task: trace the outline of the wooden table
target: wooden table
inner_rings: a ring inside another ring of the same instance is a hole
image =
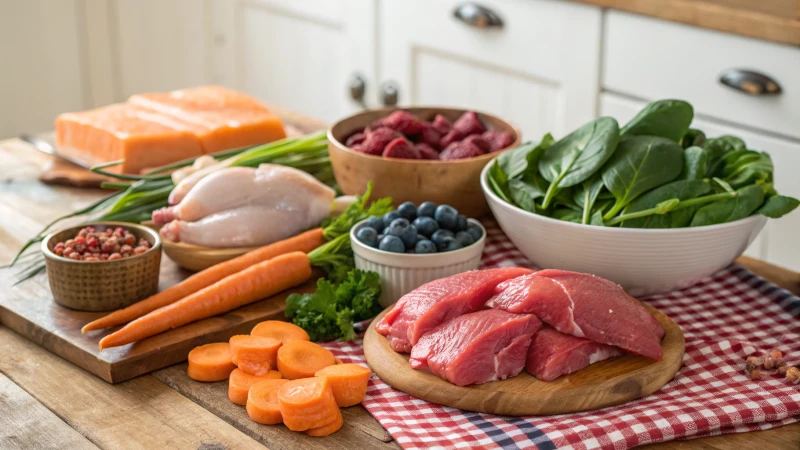
[[[388,433],[360,406],[344,409],[345,424],[342,430],[324,439],[312,438],[277,427],[262,426],[249,421],[243,409],[229,402],[221,385],[191,382],[185,375],[185,365],[180,364],[118,384],[112,385],[46,351],[0,325],[0,448],[54,448],[81,449],[114,448],[271,449],[341,449],[397,448]],[[39,154],[20,141],[12,139],[0,142],[0,264],[7,262],[28,237],[53,218],[76,209],[98,198],[103,192],[43,185],[37,178],[41,171],[51,163],[49,157]],[[762,448],[800,448],[800,423],[773,430],[651,445],[650,448],[693,449]],[[740,262],[766,278],[796,293],[800,293],[800,274],[743,257]],[[321,123],[282,112],[286,124],[302,131],[310,131],[320,127]]]

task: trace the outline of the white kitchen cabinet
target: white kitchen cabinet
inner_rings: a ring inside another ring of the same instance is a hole
[[[776,188],[780,193],[800,198],[800,179],[796,174],[800,167],[800,142],[792,140],[778,138],[762,133],[721,123],[714,119],[702,116],[696,116],[692,126],[704,131],[709,138],[728,134],[740,137],[747,143],[749,148],[768,152],[771,156],[775,167]],[[800,270],[800,240],[797,233],[800,228],[800,212],[796,211],[780,219],[770,219],[762,232],[756,240],[748,249],[746,254],[794,270]],[[622,125],[633,117],[646,103],[611,93],[602,93],[600,104],[600,114],[615,117]]]
[[[489,0],[478,2],[502,19],[501,27],[477,27],[455,18],[454,11],[465,3],[460,1],[388,0],[380,4],[380,77],[383,82],[392,81],[398,87],[400,105],[442,105],[469,108],[494,114],[509,120],[520,128],[527,138],[536,139],[549,131],[559,136],[595,117],[598,94],[601,24],[601,9],[590,6],[551,0]]]

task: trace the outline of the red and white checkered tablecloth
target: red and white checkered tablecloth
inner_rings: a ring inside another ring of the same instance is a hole
[[[777,348],[787,355],[789,364],[800,364],[800,299],[739,266],[733,265],[691,288],[643,299],[680,324],[686,339],[686,352],[683,366],[673,381],[654,394],[627,404],[588,412],[540,417],[508,417],[464,411],[427,402],[390,387],[376,376],[372,378],[363,405],[383,426],[403,448],[528,448],[623,449],[652,442],[768,429],[800,420],[800,387],[776,375],[752,382],[743,372],[745,357],[756,352]],[[482,263],[484,268],[503,266],[531,266],[530,262],[516,249],[493,221],[484,221],[488,234]],[[342,361],[366,364],[360,340],[325,344]]]

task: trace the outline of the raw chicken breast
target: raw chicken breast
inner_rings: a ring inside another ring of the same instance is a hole
[[[316,226],[329,215],[335,194],[333,190],[306,173],[286,166],[263,164],[257,169],[238,167],[227,168],[209,175],[196,184],[178,205],[154,212],[153,219],[157,223],[170,222],[161,229],[162,235],[170,240],[211,247],[245,247],[265,245],[294,235],[309,228]]]
[[[499,310],[489,309],[462,315],[440,325],[424,335],[411,350],[410,365],[416,369],[426,369],[458,386],[463,386],[504,379],[518,375],[524,367],[532,335],[541,327],[541,323],[535,316],[527,314],[514,314]]]
[[[618,347],[598,343],[585,338],[576,337],[562,333],[548,326],[544,326],[534,334],[527,355],[526,370],[537,378],[544,381],[551,381],[563,375],[569,374],[584,368],[591,364],[616,356],[620,355],[624,352]]]
[[[645,308],[640,302],[627,295],[619,285],[594,275],[553,269],[548,269],[508,281],[497,286],[498,294],[492,300],[492,307],[516,313],[531,313],[561,332],[579,337],[585,337],[596,342],[617,346],[631,352],[661,361],[663,354],[660,342],[665,333],[663,327]]]
[[[452,318],[481,309],[499,283],[523,275],[531,273],[531,269],[513,267],[471,271],[432,281],[423,285],[402,297],[395,306],[376,326],[376,331],[387,337],[394,351],[408,353],[421,337],[431,329]]]

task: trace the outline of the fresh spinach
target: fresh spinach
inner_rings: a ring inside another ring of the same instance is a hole
[[[653,136],[626,136],[620,142],[614,154],[602,170],[602,178],[606,187],[614,196],[616,200],[615,204],[604,216],[605,221],[611,219],[626,206],[640,195],[645,192],[675,179],[683,169],[683,148],[676,143],[665,138]]]
[[[681,139],[680,143],[683,148],[688,148],[692,146],[702,146],[706,141],[706,136],[703,131],[697,129],[693,129],[691,127]]]
[[[529,142],[525,143],[511,150],[502,153],[498,156],[497,161],[500,167],[507,176],[509,180],[517,178],[531,167],[538,168],[538,162],[543,152],[554,143],[554,139],[548,132],[539,143]]]
[[[507,175],[496,160],[492,164],[487,175],[487,181],[494,192],[497,195],[504,201],[511,204],[515,204],[510,197],[510,193],[508,183],[509,183]]]
[[[588,123],[546,149],[539,162],[539,172],[550,184],[546,193],[542,206],[547,208],[560,189],[576,185],[586,180],[602,166],[613,154],[619,140],[619,128],[615,119],[608,117],[602,117]]]
[[[685,200],[702,196],[710,192],[711,188],[708,183],[700,180],[677,180],[658,187],[646,193],[629,204],[625,209],[623,214],[628,214],[650,209],[665,201],[672,199]],[[690,223],[694,213],[700,208],[687,208],[667,214],[656,214],[624,221],[621,223],[621,227],[638,228],[670,228],[685,227]]]
[[[749,184],[760,182],[766,182],[771,181],[774,168],[771,158],[767,153],[750,150],[737,150],[727,154],[723,159],[721,173],[723,179],[736,188]]]
[[[536,213],[541,211],[536,202],[544,197],[547,186],[546,180],[543,186],[535,180],[528,181],[523,179],[516,179],[509,182],[510,195],[516,205],[527,211]]]
[[[682,173],[680,174],[678,178],[684,180],[701,180],[706,177],[708,161],[708,152],[701,147],[696,146],[692,146],[684,149],[684,165]]]
[[[555,219],[571,222],[577,223],[581,223],[581,212],[574,209],[568,208],[555,208],[551,217]]]
[[[656,136],[679,142],[687,132],[693,119],[693,107],[686,101],[669,99],[656,101],[649,104],[643,109],[620,130],[620,136]]]
[[[791,197],[779,195],[773,195],[767,199],[765,203],[756,212],[756,214],[760,214],[775,219],[779,218],[791,212],[800,205],[800,200]]]
[[[737,190],[735,197],[715,202],[700,208],[695,214],[689,226],[701,226],[712,225],[730,222],[747,217],[759,208],[764,202],[764,192],[761,186],[755,184],[746,186]]]
[[[588,224],[593,216],[592,212],[595,204],[601,192],[605,186],[602,178],[598,172],[589,179],[585,181],[576,188],[573,198],[575,203],[582,209],[582,224]]]
[[[740,138],[728,135],[724,135],[717,138],[708,139],[702,147],[708,152],[708,160],[706,176],[709,178],[717,175],[717,170],[720,169],[724,158],[728,153],[738,150],[746,150],[746,145]]]

